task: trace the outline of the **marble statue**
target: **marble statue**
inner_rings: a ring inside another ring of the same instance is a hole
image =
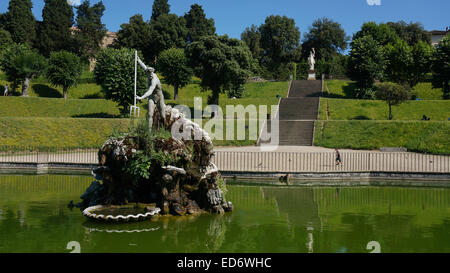
[[[310,66],[310,70],[313,71],[314,71],[315,65],[315,50],[313,47],[310,53],[310,57],[309,55],[308,60]]]
[[[147,67],[138,57],[138,62],[141,67],[148,73],[148,78],[149,88],[147,92],[142,96],[137,96],[137,100],[143,100],[148,98],[148,112],[147,117],[149,124],[149,129],[151,132],[153,125],[153,119],[156,107],[158,109],[160,121],[160,125],[164,125],[165,115],[165,105],[161,82],[155,72],[155,69],[151,67]]]

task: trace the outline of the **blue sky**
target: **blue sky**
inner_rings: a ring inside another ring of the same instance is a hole
[[[450,26],[450,17],[448,13],[450,9],[450,0],[445,0],[168,0],[171,7],[171,12],[181,16],[187,12],[192,4],[197,3],[202,5],[208,18],[214,18],[218,35],[227,34],[232,37],[239,38],[243,30],[252,24],[261,25],[266,17],[273,14],[278,15],[285,15],[295,19],[297,25],[303,35],[314,20],[321,17],[328,17],[340,23],[349,35],[359,30],[362,24],[368,21],[383,22],[404,20],[405,21],[420,21],[427,30],[443,30],[446,26]],[[131,16],[137,13],[143,14],[145,19],[150,19],[153,0],[103,0],[106,8],[103,20],[109,30],[114,31],[119,30],[121,24],[128,21]],[[32,0],[35,17],[40,21],[44,0]],[[1,0],[0,5],[0,12],[6,12],[9,0]],[[367,1],[380,1],[382,5],[368,5]],[[77,3],[81,0],[71,0]],[[99,2],[93,0],[90,2]]]

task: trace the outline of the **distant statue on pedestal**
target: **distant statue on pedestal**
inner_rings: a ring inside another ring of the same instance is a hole
[[[148,112],[147,116],[149,124],[149,129],[151,132],[153,125],[153,117],[155,112],[155,108],[157,108],[159,113],[160,121],[160,125],[164,126],[165,114],[165,105],[161,82],[155,72],[155,69],[151,67],[147,67],[138,57],[138,62],[141,67],[148,73],[148,77],[149,89],[142,97],[138,96],[137,97],[138,100],[143,100],[148,98]]]
[[[310,53],[310,57],[309,55],[308,61],[310,66],[310,70],[314,71],[315,69],[314,70],[315,66],[315,50],[313,47]]]
[[[310,56],[308,57],[308,61],[310,68],[309,72],[308,73],[308,80],[316,80],[315,69],[315,50],[313,47],[312,50],[310,52]]]

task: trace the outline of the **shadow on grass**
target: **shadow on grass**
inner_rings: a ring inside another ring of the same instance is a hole
[[[338,94],[323,92],[322,97],[327,98],[337,98],[341,99],[346,98],[348,97],[344,96]]]
[[[77,83],[78,84],[95,84],[96,82],[94,78],[82,78],[78,80]]]
[[[104,97],[102,93],[98,92],[99,93],[89,94],[84,96],[79,99],[103,99]]]
[[[164,90],[163,91],[163,95],[165,100],[170,100],[171,98],[171,94]]]
[[[370,120],[370,118],[366,116],[362,115],[358,115],[360,116],[356,116],[352,119],[355,120]]]
[[[41,84],[33,84],[32,87],[33,92],[37,94],[40,98],[41,97],[62,98],[63,97],[61,93],[57,90],[47,85]]]
[[[120,115],[116,115],[110,114],[103,112],[99,113],[83,114],[74,115],[71,117],[76,118],[117,118],[121,117]]]
[[[356,87],[356,83],[352,82],[353,83],[348,83],[347,85],[343,86],[343,91],[345,95],[346,98],[354,98],[354,95]]]

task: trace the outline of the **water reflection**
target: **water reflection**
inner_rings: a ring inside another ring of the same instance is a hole
[[[404,188],[376,187],[341,188],[271,187],[229,186],[228,198],[235,204],[235,210],[232,214],[182,217],[161,217],[151,221],[110,225],[87,221],[76,208],[72,211],[66,207],[70,200],[78,201],[79,196],[91,181],[91,177],[77,176],[0,176],[0,252],[69,252],[66,248],[68,241],[80,242],[81,252],[306,252],[370,252],[366,248],[368,241],[380,242],[382,252],[450,252],[450,190],[433,188]]]

